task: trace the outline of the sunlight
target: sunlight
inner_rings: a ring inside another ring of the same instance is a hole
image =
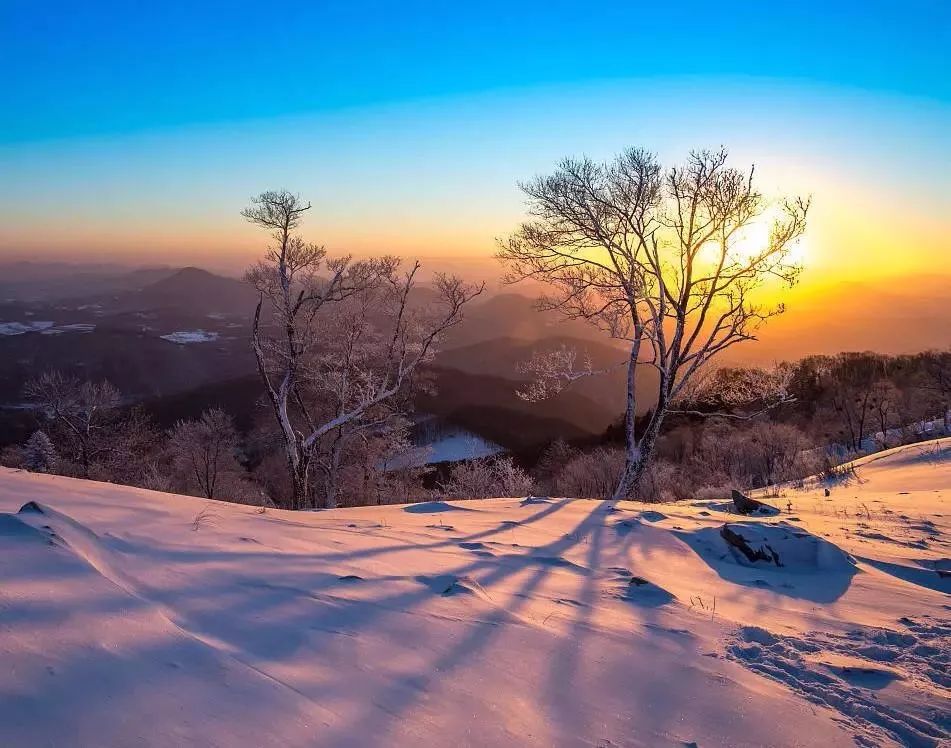
[[[761,220],[746,226],[734,236],[730,246],[732,256],[741,261],[750,258],[763,251],[769,241],[772,224],[769,220]],[[803,265],[807,263],[808,256],[806,236],[802,236],[789,245],[788,262],[795,264]]]

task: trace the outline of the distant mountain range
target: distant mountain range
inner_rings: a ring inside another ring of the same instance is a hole
[[[141,401],[166,426],[212,405],[226,406],[243,424],[249,424],[260,390],[247,340],[249,321],[257,298],[245,283],[194,267],[73,273],[80,278],[69,294],[69,266],[58,266],[43,274],[36,268],[23,266],[5,288],[13,294],[0,304],[0,320],[10,334],[0,334],[0,403],[16,406],[25,380],[46,369],[70,370],[92,378],[109,378],[129,399]],[[439,393],[420,397],[419,408],[512,449],[536,449],[554,438],[584,439],[598,436],[616,416],[618,400],[615,386],[590,388],[586,383],[548,403],[525,403],[514,394],[522,381],[516,363],[531,356],[534,345],[579,344],[601,365],[624,357],[586,326],[560,321],[556,315],[536,313],[532,300],[515,294],[502,294],[479,300],[445,344],[445,350],[432,367]],[[6,410],[8,424],[17,419],[18,427],[0,428],[0,442],[18,440],[28,428],[21,411]],[[418,303],[425,303],[433,291],[422,285],[415,296]],[[43,287],[52,295],[43,299]]]
[[[29,425],[22,412],[8,409],[20,403],[23,382],[45,369],[67,369],[92,378],[108,378],[131,399],[145,402],[161,421],[193,415],[212,404],[223,404],[248,423],[260,391],[248,342],[248,327],[257,296],[244,282],[193,267],[140,269],[15,263],[0,266],[0,406],[0,444],[20,439]],[[499,293],[480,298],[467,311],[466,318],[445,340],[432,367],[439,393],[419,398],[419,408],[513,450],[535,449],[556,438],[584,440],[595,438],[623,411],[625,370],[617,368],[605,376],[577,381],[569,390],[544,403],[525,403],[514,394],[525,381],[517,366],[535,352],[570,345],[598,369],[623,363],[624,348],[585,323],[564,320],[555,312],[538,312],[531,297],[514,293]],[[843,284],[812,295],[791,298],[790,311],[764,328],[761,341],[732,348],[729,362],[757,364],[843,350],[906,352],[951,345],[951,307],[944,279],[921,278],[902,284]],[[639,383],[642,407],[648,407],[654,372],[646,367]],[[422,285],[415,300],[424,304],[433,291]]]
[[[68,263],[41,263],[21,261],[17,262],[0,263],[0,301],[13,302],[49,302],[63,299],[89,297],[98,294],[107,294],[139,289],[173,274],[177,269],[167,267],[145,268],[125,268],[108,265],[80,265]]]

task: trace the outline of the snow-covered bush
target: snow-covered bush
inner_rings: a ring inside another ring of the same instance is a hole
[[[439,493],[448,498],[484,498],[526,496],[533,493],[535,486],[531,476],[515,464],[512,457],[502,457],[485,458],[458,463],[452,467],[448,481],[441,485]]]
[[[14,444],[4,447],[0,452],[0,466],[11,468],[23,468],[24,447],[20,445]]]

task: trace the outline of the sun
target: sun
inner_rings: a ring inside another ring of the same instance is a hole
[[[758,221],[747,224],[735,234],[730,243],[730,251],[735,260],[742,261],[754,257],[764,251],[769,244],[773,223],[765,217]],[[787,246],[788,253],[786,259],[789,264],[804,265],[808,256],[806,237],[801,235]]]

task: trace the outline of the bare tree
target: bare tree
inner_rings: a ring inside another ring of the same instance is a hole
[[[819,376],[826,390],[830,420],[840,425],[840,438],[844,439],[849,449],[856,452],[861,451],[868,436],[874,431],[876,404],[875,384],[884,376],[886,357],[871,353],[847,352],[819,359]]]
[[[663,169],[652,153],[630,148],[609,163],[599,164],[588,158],[563,160],[553,175],[536,178],[521,186],[528,198],[530,219],[502,244],[497,256],[508,266],[507,282],[533,278],[549,285],[551,293],[539,301],[542,309],[557,310],[569,318],[585,320],[628,344],[625,463],[613,495],[619,498],[631,494],[649,461],[665,417],[686,386],[710,360],[739,342],[755,339],[758,326],[784,309],[757,299],[757,291],[772,280],[784,286],[796,282],[801,267],[790,257],[793,246],[804,230],[809,201],[788,198],[771,207],[753,185],[753,174],[728,167],[726,150],[693,152],[685,166]],[[648,422],[640,434],[635,433],[637,371],[640,366],[656,367],[659,379]],[[579,372],[563,371],[548,380],[576,378]],[[757,240],[754,231],[769,220],[768,233]]]
[[[322,477],[324,506],[352,505],[373,505],[418,499],[427,494],[423,486],[423,477],[430,469],[424,465],[415,465],[408,457],[419,450],[412,447],[409,437],[410,422],[400,414],[388,415],[384,410],[382,414],[364,419],[349,428],[341,429],[334,438],[328,440],[327,449],[321,449],[315,459],[317,470]]]
[[[435,276],[436,301],[421,308],[409,300],[417,284],[418,263],[403,272],[396,257],[357,261],[350,257],[328,258],[325,248],[306,242],[296,233],[304,213],[311,207],[294,194],[283,191],[261,193],[243,213],[247,220],[269,231],[273,241],[263,260],[249,268],[246,278],[261,294],[253,319],[251,344],[281,436],[292,485],[291,508],[313,507],[310,470],[321,440],[334,437],[394,398],[409,384],[419,366],[430,358],[441,334],[461,321],[463,308],[482,289],[469,286],[456,277]],[[379,347],[375,365],[366,370],[348,360],[340,361],[331,341],[343,334],[332,322],[334,309],[345,303],[355,304],[362,301],[370,306],[364,317],[372,323]],[[308,393],[322,394],[320,410],[308,401]],[[325,383],[336,378],[338,386],[334,394]],[[261,316],[266,301],[268,318]]]
[[[208,499],[219,498],[225,479],[241,472],[237,459],[238,436],[231,417],[222,410],[215,408],[204,411],[197,420],[177,422],[171,431],[169,445],[175,465],[193,482],[202,496]]]
[[[883,449],[889,445],[890,429],[905,426],[899,421],[903,397],[901,390],[889,379],[883,378],[874,382],[870,390],[871,407],[878,431],[877,439]]]
[[[109,429],[104,431],[108,436],[108,442],[102,446],[95,468],[95,472],[99,479],[125,484],[143,486],[153,474],[153,467],[159,457],[162,439],[151,418],[143,408],[136,406],[117,415],[112,421]]]
[[[24,395],[37,405],[48,420],[52,421],[63,435],[70,453],[79,464],[81,477],[88,478],[93,463],[113,447],[109,432],[121,400],[118,390],[107,381],[95,382],[85,381],[53,371],[45,373],[24,385]]]
[[[951,434],[951,350],[929,351],[920,355],[924,371],[924,388],[934,395],[941,409],[944,430],[944,434]]]

